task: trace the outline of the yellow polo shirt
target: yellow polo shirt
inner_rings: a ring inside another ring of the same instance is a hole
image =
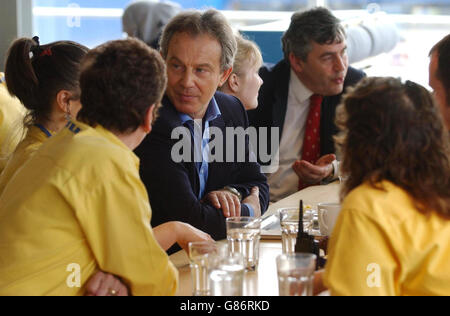
[[[324,277],[324,283],[329,288],[332,295],[366,295],[371,296],[380,295],[385,296],[450,295],[450,220],[446,220],[434,213],[430,216],[423,215],[415,208],[413,199],[403,189],[385,180],[382,184],[384,191],[375,189],[368,184],[363,184],[352,191],[343,201],[342,210],[330,239],[328,260]]]
[[[31,126],[28,130],[25,138],[21,141],[12,155],[9,159],[3,171],[0,176],[0,196],[5,188],[7,184],[20,167],[24,165],[24,164],[40,147],[48,138],[39,128],[35,126]]]
[[[23,121],[26,111],[25,109],[18,99],[11,96],[7,90],[3,73],[0,73],[0,173],[3,171],[11,153],[13,152],[19,142],[22,135],[23,125]]]
[[[133,295],[174,295],[177,285],[177,271],[155,239],[150,225],[151,211],[146,190],[138,175],[139,159],[117,137],[100,126],[93,128],[78,122],[74,122],[44,143],[28,162],[13,177],[0,197],[0,295],[82,295],[87,281],[99,270],[121,277],[129,286]]]

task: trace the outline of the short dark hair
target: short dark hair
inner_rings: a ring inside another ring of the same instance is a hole
[[[80,65],[81,61],[88,51],[87,47],[71,41],[60,41],[41,46],[38,42],[38,38],[22,38],[15,41],[8,50],[5,68],[5,77],[8,89],[11,95],[16,96],[30,112],[29,116],[28,125],[38,120],[46,121],[50,120],[50,114],[52,111],[52,103],[57,94],[60,90],[67,90],[73,92],[75,100],[79,98],[79,80]]]
[[[342,193],[344,196],[365,181],[376,187],[379,182],[387,180],[407,191],[416,202],[417,209],[423,213],[436,212],[445,218],[450,218],[450,144],[447,132],[433,97],[424,87],[409,81],[402,83],[399,79],[389,78],[365,78],[347,93],[337,109],[336,123],[343,132],[335,139],[343,155],[341,167],[344,174],[349,176],[344,185]]]
[[[450,108],[450,34],[445,37],[432,48],[430,55],[437,53],[438,59],[437,77],[442,83],[444,87],[446,94],[446,98],[447,104]]]
[[[159,107],[167,82],[167,76],[164,62],[159,53],[138,39],[131,38],[124,40],[110,41],[90,51],[82,63],[80,80],[82,108],[79,113],[77,119],[92,126],[100,125],[109,130],[124,133],[131,133],[144,123],[146,113],[150,106],[155,104]]]
[[[293,14],[289,28],[282,37],[282,41],[284,56],[286,60],[289,60],[289,54],[292,53],[304,61],[306,61],[308,55],[312,49],[311,43],[315,42],[321,45],[327,44],[331,44],[335,42],[341,42],[345,39],[346,35],[344,27],[340,24],[340,20],[335,17],[327,8],[319,7],[303,12],[297,12]]]
[[[233,31],[225,17],[218,10],[210,9],[204,12],[198,11],[186,11],[179,14],[170,21],[164,29],[160,42],[160,48],[162,56],[166,58],[167,56],[170,42],[173,36],[178,33],[187,33],[193,36],[207,34],[217,40],[221,46],[222,50],[220,68],[223,71],[232,67],[237,49],[237,45]]]

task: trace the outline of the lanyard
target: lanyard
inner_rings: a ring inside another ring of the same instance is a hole
[[[53,135],[42,125],[40,124],[35,124],[33,125],[37,127],[49,138]]]

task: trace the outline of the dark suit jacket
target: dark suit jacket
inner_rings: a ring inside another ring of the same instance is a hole
[[[173,129],[182,125],[178,113],[167,97],[165,97],[157,119],[151,133],[135,151],[141,161],[140,174],[148,192],[152,210],[152,227],[170,221],[180,221],[188,223],[199,229],[208,233],[216,240],[226,238],[226,225],[222,210],[218,210],[208,203],[200,201],[198,197],[200,188],[197,168],[194,162],[174,162],[171,157],[172,146],[180,140],[171,140],[171,134]],[[205,193],[221,189],[228,185],[238,189],[244,198],[249,195],[252,187],[258,186],[260,190],[260,201],[262,213],[268,208],[269,192],[265,176],[260,171],[260,167],[257,163],[245,162],[226,162],[225,156],[223,162],[210,162],[208,168],[208,178]],[[218,127],[223,133],[225,145],[227,141],[225,127],[248,127],[248,121],[246,113],[241,103],[237,98],[217,92],[215,97],[222,115],[210,122],[210,127]],[[242,205],[241,212],[242,216],[249,215],[248,206]],[[246,139],[246,158],[249,154],[248,139]],[[238,142],[234,141],[235,153]],[[224,148],[224,157],[227,152]]]
[[[257,109],[248,111],[250,125],[257,128],[264,127],[278,127],[280,130],[280,144],[287,109],[290,75],[290,64],[283,59],[276,65],[269,67],[263,66],[260,70],[260,75],[264,82],[259,92],[259,96],[258,100],[259,104]],[[336,108],[340,101],[342,94],[329,97],[324,97],[321,110],[321,128],[320,132],[321,142],[321,156],[335,152],[333,137],[338,131],[334,121]],[[363,72],[350,67],[349,68],[344,84],[344,93],[348,86],[354,85],[366,75]],[[270,128],[268,140],[270,143]],[[271,148],[269,144],[268,148]]]

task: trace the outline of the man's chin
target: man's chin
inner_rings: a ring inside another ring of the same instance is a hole
[[[324,96],[333,96],[338,95],[342,93],[344,89],[344,85],[342,84],[338,84],[340,85],[334,85],[331,87],[330,88],[327,94],[324,94]]]

